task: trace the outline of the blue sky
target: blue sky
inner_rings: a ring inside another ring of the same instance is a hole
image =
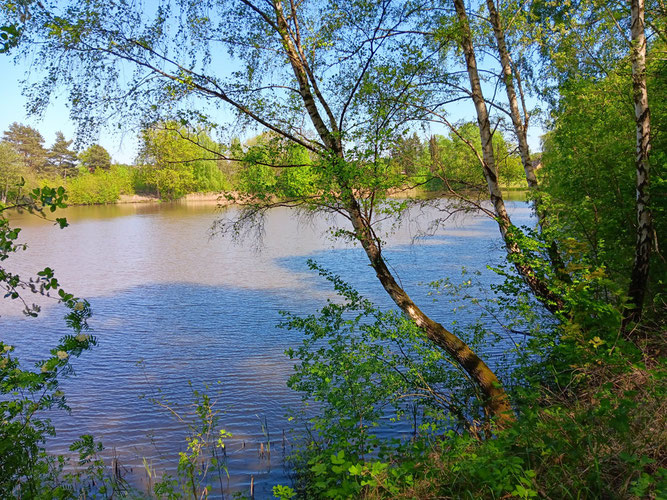
[[[14,64],[12,55],[0,54],[0,93],[3,97],[2,111],[0,115],[0,131],[6,131],[11,123],[16,122],[27,124],[39,130],[45,138],[46,147],[54,142],[56,131],[62,131],[67,139],[75,138],[75,126],[69,115],[66,96],[59,96],[51,102],[48,108],[42,117],[28,116],[26,112],[26,99],[22,94],[22,86],[21,81],[25,78],[26,72],[30,67],[27,63]],[[137,141],[134,133],[121,134],[102,130],[96,141],[108,150],[115,162],[133,164],[137,151]],[[543,131],[535,123],[529,136],[529,141],[532,151],[537,151],[541,148],[539,138]],[[454,119],[461,119],[467,116],[470,120],[474,115],[474,110],[471,102],[454,110]],[[435,129],[431,132],[447,134],[445,130]]]
[[[42,118],[26,116],[26,101],[21,92],[21,82],[25,77],[29,64],[14,65],[12,55],[0,54],[0,95],[2,95],[2,111],[0,115],[0,131],[6,131],[11,123],[16,122],[27,124],[39,130],[44,137],[47,146],[54,142],[56,131],[62,131],[67,139],[73,139],[75,131],[75,126],[69,115],[66,99],[62,96],[52,102]],[[133,137],[126,136],[121,138],[120,136],[102,132],[97,141],[108,150],[114,160],[123,163],[131,163],[136,155],[136,142]]]

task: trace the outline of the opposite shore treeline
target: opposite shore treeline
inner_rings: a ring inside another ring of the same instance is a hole
[[[100,144],[93,144],[78,152],[72,147],[73,140],[68,140],[59,131],[53,144],[46,149],[41,132],[29,126],[14,123],[4,132],[0,146],[0,200],[6,201],[15,197],[19,188],[25,192],[46,185],[63,185],[68,192],[68,204],[81,205],[116,203],[120,201],[175,200],[192,193],[241,192],[255,194],[269,190],[285,197],[299,196],[315,189],[317,172],[313,167],[315,159],[302,147],[290,145],[266,132],[243,142],[235,139],[227,146],[213,140],[208,131],[168,122],[155,125],[140,132],[140,149],[134,165],[115,163],[108,152]],[[424,140],[415,133],[410,136],[400,137],[384,155],[388,174],[402,179],[405,187],[417,187],[423,191],[441,191],[445,183],[435,172],[437,165],[448,164],[446,182],[482,189],[484,184],[476,159],[466,144],[456,136],[447,137],[436,135]],[[504,160],[497,166],[502,185],[508,188],[520,185],[523,174],[520,156],[499,132],[494,139],[494,146]],[[466,124],[460,130],[467,140],[481,142],[475,125]],[[282,169],[275,167],[290,162],[301,166]]]

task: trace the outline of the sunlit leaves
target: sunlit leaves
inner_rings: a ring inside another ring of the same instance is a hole
[[[14,347],[0,340],[0,449],[0,494],[4,497],[17,496],[37,496],[46,488],[53,492],[52,483],[60,472],[58,468],[52,470],[56,459],[46,457],[43,447],[47,437],[54,434],[54,429],[42,412],[54,408],[67,409],[65,396],[60,387],[60,379],[73,373],[71,361],[96,344],[96,339],[87,332],[91,312],[89,303],[63,290],[52,268],[47,267],[37,273],[36,278],[25,281],[18,275],[0,267],[0,286],[6,290],[5,298],[23,301],[25,314],[32,317],[39,315],[40,307],[36,305],[30,306],[23,296],[27,294],[51,295],[66,307],[65,322],[72,332],[62,337],[45,358],[36,362],[34,369],[25,368],[14,354]],[[28,198],[18,201],[14,207],[28,210],[40,216],[45,216],[45,210],[52,212],[65,206],[66,194],[62,187],[54,188],[44,187],[33,190]],[[0,211],[0,260],[5,260],[9,255],[23,249],[24,245],[16,244],[21,229],[11,227],[4,214]],[[61,228],[67,225],[66,219],[60,217],[56,222]],[[8,207],[0,205],[3,211]],[[65,489],[59,495],[66,495]]]
[[[9,25],[0,27],[0,54],[9,52],[11,48],[15,47],[18,44],[20,31],[16,25]]]

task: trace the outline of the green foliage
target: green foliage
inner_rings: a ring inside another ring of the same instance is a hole
[[[659,498],[667,492],[667,469],[664,461],[665,421],[664,399],[666,389],[664,364],[630,368],[617,365],[614,376],[601,378],[613,364],[593,352],[587,357],[580,352],[579,360],[591,361],[591,365],[584,364],[587,377],[584,390],[574,397],[567,387],[548,392],[524,391],[520,406],[520,418],[513,427],[497,434],[494,439],[479,442],[466,436],[450,436],[423,458],[425,466],[415,473],[420,477],[416,485],[403,487],[400,497],[430,498],[435,483],[440,495],[464,498],[611,498]]]
[[[397,136],[390,152],[390,162],[393,169],[403,174],[405,183],[418,185],[432,191],[453,190],[468,192],[473,191],[486,191],[486,186],[480,160],[476,153],[481,154],[481,141],[478,127],[472,123],[465,123],[447,136],[437,135],[431,136],[427,144],[423,144],[415,132],[412,136]],[[525,184],[524,171],[519,157],[500,132],[496,131],[493,138],[499,181],[507,187]]]
[[[223,172],[222,172],[217,164],[211,161],[204,162],[198,162],[193,166],[194,186],[194,192],[218,192],[230,190],[232,186],[230,182]]]
[[[0,180],[0,202],[6,203],[8,199],[15,198],[23,184],[21,180],[26,173],[26,169],[23,166],[19,155],[9,143],[2,141],[0,144]]]
[[[451,430],[465,416],[475,415],[475,407],[461,403],[443,405],[439,395],[434,403],[420,393],[425,381],[448,397],[447,387],[459,398],[463,384],[443,371],[429,369],[429,355],[417,349],[421,363],[405,362],[421,332],[408,322],[401,323],[394,314],[379,311],[337,278],[310,264],[331,281],[345,302],[328,304],[320,314],[303,318],[291,317],[285,326],[302,330],[306,336],[303,346],[287,353],[299,362],[289,383],[317,408],[317,415],[309,420],[303,447],[291,458],[297,471],[297,489],[302,495],[323,498],[607,498],[660,498],[667,490],[665,454],[667,412],[664,407],[667,369],[664,359],[649,353],[664,352],[664,321],[644,331],[647,342],[639,347],[620,336],[621,309],[607,296],[620,293],[618,285],[589,256],[585,245],[573,239],[561,240],[569,281],[561,281],[549,264],[547,235],[513,228],[514,240],[522,249],[522,259],[551,283],[565,300],[565,310],[559,316],[548,318],[511,268],[497,269],[507,280],[494,288],[495,295],[486,301],[469,278],[459,287],[446,280],[432,283],[437,298],[457,294],[456,300],[481,309],[480,321],[493,331],[490,321],[516,341],[508,345],[507,358],[495,367],[512,396],[518,418],[514,425],[486,439],[471,426],[461,426],[462,433]],[[411,439],[405,441],[377,436],[380,419],[405,418],[410,412],[397,401],[409,402],[407,393],[420,396],[413,401],[424,417]],[[400,357],[392,357],[393,346],[400,346]],[[433,350],[432,358],[442,360],[442,354]],[[564,229],[553,225],[546,234]]]
[[[67,141],[59,130],[56,134],[56,139],[54,143],[49,149],[47,153],[47,162],[49,166],[49,170],[56,175],[61,176],[65,179],[69,176],[76,175],[78,172],[76,168],[77,156],[75,152],[70,149],[72,140]]]
[[[248,163],[242,171],[239,177],[239,188],[242,192],[247,193],[256,198],[261,199],[267,199],[275,192],[274,188],[277,184],[277,180],[275,172],[270,166],[255,164],[258,158],[254,151],[252,155],[248,160]]]
[[[415,132],[410,136],[401,135],[396,138],[391,148],[390,155],[392,165],[396,170],[401,170],[407,178],[415,178],[429,171],[431,166],[431,158],[430,151],[426,148],[417,134]]]
[[[302,346],[287,353],[299,362],[289,384],[317,409],[316,416],[309,418],[303,447],[291,459],[297,471],[296,489],[302,496],[324,498],[591,498],[659,498],[667,491],[666,426],[667,365],[663,358],[647,357],[647,353],[666,349],[659,324],[645,334],[650,341],[643,351],[620,337],[620,310],[604,301],[598,292],[610,280],[601,272],[582,265],[568,285],[561,284],[569,313],[558,321],[548,321],[535,311],[536,305],[519,282],[510,281],[497,288],[498,295],[485,302],[469,278],[460,287],[443,280],[433,284],[439,299],[455,293],[458,300],[482,309],[482,322],[494,321],[502,329],[525,338],[511,346],[506,370],[496,367],[507,382],[519,417],[513,426],[485,439],[470,426],[463,432],[452,431],[459,415],[435,393],[422,394],[425,379],[447,397],[446,387],[460,398],[461,382],[447,376],[447,370],[429,367],[429,356],[419,349],[420,331],[392,313],[381,313],[346,284],[311,264],[331,281],[345,302],[328,304],[319,314],[301,318],[290,316],[285,326],[302,330],[307,335]],[[411,414],[400,402],[409,402],[407,395],[416,395],[417,415],[424,415],[409,440],[381,437],[376,433],[382,419],[404,419]],[[415,348],[424,363],[405,362]],[[458,402],[458,407],[470,417],[475,408]],[[442,354],[433,349],[432,359],[442,360]]]
[[[36,316],[40,307],[28,303],[25,294],[54,295],[68,310],[64,321],[73,332],[61,338],[48,357],[35,363],[34,369],[24,367],[14,353],[15,347],[0,340],[0,460],[0,496],[6,498],[11,496],[37,498],[66,498],[72,494],[71,488],[59,486],[59,466],[62,462],[45,454],[44,441],[55,432],[44,412],[53,408],[67,409],[65,396],[60,387],[60,379],[73,373],[71,361],[96,344],[95,338],[87,333],[88,328],[87,321],[91,313],[88,302],[76,297],[62,289],[52,269],[47,267],[28,281],[0,266],[0,285],[6,290],[5,299],[19,300],[23,302],[25,315]],[[11,227],[3,212],[10,208],[22,208],[42,216],[64,206],[66,196],[63,188],[45,188],[32,191],[30,197],[15,205],[0,205],[0,261],[4,261],[12,254],[24,249],[25,245],[17,243],[20,229]],[[67,225],[64,219],[56,219],[61,228]]]
[[[192,129],[174,122],[165,122],[143,131],[141,137],[142,143],[139,158],[141,165],[136,184],[137,191],[156,193],[158,197],[165,199],[177,199],[191,192],[215,192],[230,189],[231,184],[220,168],[219,162],[221,157],[220,146],[209,137],[209,131],[204,129]]]
[[[167,200],[174,200],[180,198],[193,190],[194,182],[193,172],[185,170],[163,169],[151,170],[143,169],[139,172],[138,179],[138,187],[141,192],[154,192],[159,198]]]
[[[19,40],[20,30],[17,25],[11,24],[11,25],[0,26],[0,54],[4,53],[8,53],[11,49],[17,45]]]
[[[588,244],[590,254],[602,262],[608,263],[609,269],[617,275],[624,274],[630,253],[634,251],[634,234],[632,222],[634,218],[634,208],[631,202],[634,196],[634,129],[632,108],[628,104],[630,97],[629,83],[614,77],[603,82],[581,81],[564,95],[563,110],[545,144],[544,159],[547,189],[553,200],[559,203],[553,208],[558,211],[567,227],[567,235]],[[603,218],[600,213],[601,207],[613,207],[617,209],[606,212]],[[625,89],[619,94],[616,89],[620,85]]]
[[[561,226],[554,224],[540,236],[525,230],[517,241],[533,269],[544,271],[566,304],[562,314],[550,322],[534,312],[536,305],[526,293],[520,280],[503,271],[507,281],[495,289],[499,294],[489,311],[494,318],[503,318],[505,327],[530,337],[515,354],[513,366],[507,377],[520,417],[514,427],[481,444],[464,445],[469,453],[462,452],[449,442],[438,455],[443,461],[435,466],[460,471],[453,481],[448,475],[445,493],[473,492],[471,496],[538,495],[553,498],[616,498],[660,496],[665,489],[664,432],[655,433],[655,429],[665,427],[666,414],[662,402],[665,391],[665,362],[649,352],[664,352],[663,321],[645,329],[646,343],[637,345],[621,337],[622,288],[591,255],[586,242],[561,237],[559,242],[569,280],[559,281],[557,274],[547,269],[548,238],[569,233]],[[522,481],[515,490],[488,473],[501,469],[515,463],[516,471],[507,473]]]
[[[287,486],[281,485],[277,485],[273,487],[273,491],[274,497],[280,500],[290,500],[296,496],[296,492],[291,488]]]
[[[485,190],[486,183],[483,176],[481,162],[477,154],[481,154],[481,141],[479,129],[474,123],[467,123],[457,129],[457,133],[451,131],[448,137],[434,136],[429,143],[430,152],[434,165],[434,174],[453,189],[474,190]],[[500,132],[496,131],[493,136],[493,144],[499,181],[508,187],[525,182],[524,171],[520,159]]]
[[[84,170],[76,177],[68,180],[67,187],[70,202],[74,204],[99,204],[112,203],[116,202],[121,194],[134,194],[134,187],[135,179],[138,174],[135,168],[119,165],[115,165],[106,170],[102,169],[97,169],[94,173]]]
[[[628,63],[623,62],[603,79],[584,78],[569,80],[561,89],[562,97],[555,118],[553,129],[545,139],[544,177],[548,208],[557,218],[561,233],[571,241],[576,241],[586,258],[598,266],[603,266],[608,276],[620,285],[625,286],[634,254],[636,234],[635,228],[636,210],[634,205],[636,177],[634,161],[636,135],[632,103],[631,82],[627,75],[630,70]],[[665,232],[665,205],[660,195],[661,188],[665,183],[666,172],[664,159],[667,143],[659,127],[667,118],[664,102],[667,98],[667,87],[659,74],[649,73],[648,85],[651,98],[651,118],[657,126],[652,151],[652,208],[657,236]],[[665,268],[657,257],[653,266],[654,283],[665,279]]]
[[[9,53],[13,48],[17,47],[21,38],[23,25],[30,16],[34,5],[33,0],[24,0],[18,1],[8,0],[4,2],[0,8],[0,13],[3,14],[0,29],[0,54]],[[15,20],[12,23],[11,19]]]
[[[299,453],[292,457],[301,475],[301,486],[309,496],[327,498],[350,498],[381,485],[374,477],[389,475],[395,479],[408,480],[410,467],[388,471],[389,460],[401,447],[410,446],[413,439],[422,439],[422,447],[434,436],[448,428],[469,429],[478,411],[467,379],[450,361],[442,350],[434,346],[413,322],[395,311],[381,312],[341,280],[310,262],[310,266],[331,282],[343,300],[342,304],[330,302],[316,315],[301,317],[290,315],[282,327],[302,331],[306,336],[301,346],[287,351],[289,358],[299,361],[287,385],[302,393],[304,398],[318,409],[317,414],[307,420],[308,437]],[[381,438],[378,434],[379,427],[388,425],[412,428],[411,432],[401,438]]]
[[[286,168],[281,169],[276,183],[277,191],[281,197],[290,198],[301,198],[315,195],[317,191],[319,174],[308,153],[303,147],[295,145],[288,145],[287,150],[279,159],[287,165],[293,165]]]
[[[44,171],[46,164],[46,151],[43,145],[44,139],[40,133],[32,127],[24,125],[15,122],[10,125],[8,130],[4,132],[2,141],[12,146],[19,155],[23,166],[26,170],[35,173]]]
[[[264,133],[248,141],[245,146],[236,145],[231,149],[234,156],[242,159],[236,187],[242,193],[250,196],[258,201],[266,201],[274,198],[281,199],[301,199],[311,197],[317,193],[319,185],[319,173],[308,152],[303,147],[278,138],[271,134]]]
[[[93,144],[80,154],[80,158],[81,166],[86,169],[91,173],[94,173],[99,170],[108,170],[111,166],[111,156],[105,148],[98,144]]]

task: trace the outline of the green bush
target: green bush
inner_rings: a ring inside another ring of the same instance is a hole
[[[410,467],[395,468],[390,466],[394,456],[417,445],[420,449],[448,429],[456,429],[460,432],[475,428],[482,415],[472,387],[465,376],[451,364],[445,353],[426,338],[424,333],[410,319],[395,311],[381,311],[337,277],[323,270],[311,261],[310,266],[328,279],[343,299],[343,303],[330,302],[316,315],[301,317],[289,315],[281,327],[303,331],[305,337],[302,346],[286,351],[289,357],[297,361],[295,372],[289,379],[288,386],[302,393],[304,400],[315,405],[319,411],[304,422],[308,431],[299,450],[291,458],[297,471],[298,485],[304,496],[316,498],[353,498],[379,485],[373,478],[385,475],[395,481],[409,481],[412,474]],[[379,437],[378,430],[389,425],[400,432],[392,439]],[[392,487],[386,491],[398,492]]]
[[[67,189],[69,197],[70,204],[99,204],[112,203],[116,202],[121,194],[135,194],[133,185],[136,174],[135,168],[119,165],[114,165],[108,170],[97,169],[94,174],[87,171],[83,171],[76,177],[68,180]]]
[[[289,316],[284,326],[305,333],[303,345],[286,353],[298,363],[288,385],[303,394],[303,399],[317,408],[317,415],[307,418],[300,448],[290,457],[296,472],[296,492],[307,498],[591,498],[663,498],[667,491],[667,362],[654,354],[667,351],[663,322],[644,329],[645,343],[638,345],[619,337],[621,317],[617,309],[600,298],[599,289],[612,286],[602,271],[582,264],[569,285],[560,285],[567,300],[568,316],[541,320],[534,303],[511,276],[488,303],[478,299],[479,291],[470,292],[471,280],[456,288],[447,281],[435,283],[436,294],[452,294],[483,311],[482,322],[491,319],[529,338],[509,349],[507,368],[497,367],[514,402],[517,420],[508,430],[487,432],[471,389],[459,372],[447,364],[446,356],[429,342],[411,322],[397,313],[380,311],[346,284],[311,264],[332,282],[344,303],[329,303],[319,314],[305,317]],[[401,420],[413,422],[413,432],[399,437],[380,437],[379,426]],[[489,334],[474,324],[468,337],[473,345]]]

